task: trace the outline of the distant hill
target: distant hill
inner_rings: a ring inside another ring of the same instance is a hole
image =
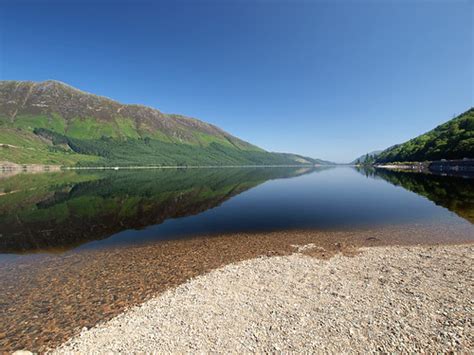
[[[348,164],[354,165],[352,164],[363,163],[367,158],[368,157],[374,157],[383,151],[381,150],[376,150],[363,155],[355,159],[351,162]]]
[[[375,163],[379,164],[393,162],[430,161],[445,159],[450,160],[469,158],[474,158],[474,107],[430,131],[406,142],[386,149],[376,156]]]
[[[26,81],[0,81],[0,161],[25,164],[88,165],[252,165],[327,164],[323,161],[294,154],[271,153],[238,138],[213,125],[196,119],[174,114],[166,114],[152,108],[140,105],[128,105],[103,97],[87,93],[57,81],[34,82]]]

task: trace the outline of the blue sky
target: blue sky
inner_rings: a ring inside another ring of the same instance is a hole
[[[466,0],[402,1],[360,1],[354,0],[316,1],[154,1],[20,1],[0,1],[0,80],[60,80],[82,89],[127,103],[141,103],[169,112],[192,116],[215,124],[235,135],[269,150],[293,152],[345,163],[366,152],[402,142],[428,130],[473,106],[474,1]]]

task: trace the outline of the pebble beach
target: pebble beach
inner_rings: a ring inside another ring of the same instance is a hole
[[[8,352],[23,350],[42,352],[140,351],[181,352],[197,350],[222,352],[235,351],[269,351],[325,348],[329,351],[376,349],[414,349],[438,350],[455,349],[465,351],[472,349],[472,290],[473,249],[471,229],[435,228],[408,225],[346,231],[320,231],[302,230],[205,236],[132,246],[24,257],[17,261],[4,261],[0,266],[2,308],[0,312],[0,350]]]
[[[459,352],[468,353],[473,350],[473,255],[474,247],[470,245],[424,247],[388,247],[362,248],[357,255],[350,257],[338,254],[327,261],[303,254],[315,247],[311,246],[297,246],[294,254],[285,256],[261,257],[229,265],[193,279],[184,284],[127,311],[108,322],[82,332],[55,350],[54,354],[106,352],[123,353],[146,352],[170,353],[197,352],[225,353],[299,351],[339,353],[394,352]]]

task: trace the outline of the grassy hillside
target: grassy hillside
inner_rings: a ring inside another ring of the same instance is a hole
[[[383,151],[380,150],[376,150],[378,151],[373,151],[363,155],[355,159],[351,162],[348,164],[365,164],[366,162],[370,162],[371,160],[375,159],[375,157]]]
[[[80,154],[72,150],[66,146],[56,146],[29,131],[22,129],[18,129],[6,127],[0,118],[0,162],[4,161],[22,164],[39,164],[62,165],[72,166],[80,163],[85,164],[89,163],[93,164],[99,161],[100,157],[96,156]]]
[[[247,165],[270,164],[280,165],[325,163],[326,162],[291,154],[271,153],[231,135],[217,127],[196,119],[172,114],[165,114],[157,110],[139,105],[125,105],[107,98],[83,92],[60,82],[50,81],[39,83],[32,82],[2,81],[0,85],[0,161],[7,161],[21,164],[92,165]]]
[[[408,141],[408,142],[388,148],[376,156],[376,163],[400,162],[421,161],[429,161],[445,159],[449,160],[453,159],[474,158],[474,108],[471,109],[447,122],[426,133]]]

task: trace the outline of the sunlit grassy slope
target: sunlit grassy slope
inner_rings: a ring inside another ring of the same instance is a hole
[[[91,165],[189,165],[284,165],[326,163],[322,161],[292,154],[271,153],[231,135],[215,126],[195,119],[173,114],[166,114],[154,109],[138,105],[124,105],[110,99],[86,93],[59,82],[49,81],[40,83],[28,82],[6,81],[0,83],[0,160],[22,164]]]
[[[468,158],[474,158],[474,108],[471,109],[428,132],[408,141],[408,142],[388,148],[376,156],[376,163],[398,162],[421,161],[430,161],[444,159],[450,160]]]

